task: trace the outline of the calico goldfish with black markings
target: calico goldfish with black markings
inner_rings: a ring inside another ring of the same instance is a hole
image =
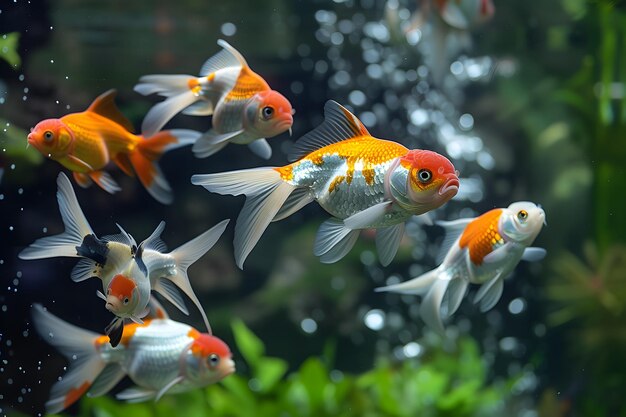
[[[204,134],[193,146],[193,153],[200,158],[208,157],[219,151],[229,143],[246,144],[256,154],[265,159],[271,158],[272,150],[266,139],[290,130],[293,123],[293,110],[289,101],[280,93],[271,89],[267,82],[250,68],[245,59],[237,50],[223,40],[218,40],[218,45],[224,49],[206,61],[201,69],[199,77],[188,75],[149,75],[141,77],[134,90],[143,95],[158,94],[167,98],[152,107],[144,119],[142,129],[145,134],[154,134],[159,130],[173,117],[180,112],[190,115],[212,115],[212,129]]]
[[[441,305],[447,293],[447,317],[451,316],[458,309],[470,283],[481,285],[474,299],[483,313],[492,308],[500,299],[503,289],[503,281],[513,270],[521,260],[532,261],[539,261],[547,254],[544,248],[530,247],[545,223],[545,212],[541,207],[529,202],[516,202],[505,208],[499,208],[491,210],[478,217],[438,223],[446,229],[446,235],[439,258],[443,258],[439,267],[409,281],[376,289],[378,291],[385,291],[424,295],[419,311],[423,319],[432,329],[443,332]]]
[[[57,119],[47,119],[40,122],[33,128],[27,138],[28,143],[44,155],[60,163],[72,172],[76,182],[84,188],[90,186],[94,182],[106,191],[112,194],[121,190],[118,184],[104,169],[111,160],[116,164],[129,176],[137,175],[146,190],[158,201],[164,204],[169,204],[173,201],[172,190],[157,164],[163,154],[173,149],[192,144],[201,136],[199,132],[183,129],[155,132],[147,137],[133,134],[133,126],[113,103],[117,91],[110,90],[97,97],[85,112],[72,113]]]
[[[293,163],[282,167],[269,167],[193,176],[191,182],[215,193],[236,195],[245,194],[247,198],[236,224],[234,242],[236,263],[241,268],[246,258],[258,241],[270,222],[284,219],[315,199],[333,217],[322,224],[317,234],[314,251],[323,263],[332,263],[346,255],[355,243],[361,229],[376,228],[376,245],[381,263],[388,265],[395,255],[404,232],[404,224],[411,216],[420,215],[439,207],[451,199],[458,191],[459,181],[455,168],[449,160],[440,154],[426,150],[410,150],[396,142],[374,138],[354,115],[333,100],[325,104],[325,119],[323,123],[300,139],[289,156]]]
[[[180,309],[183,313],[188,314],[185,303],[178,290],[182,290],[197,306],[210,333],[210,326],[206,314],[192,288],[186,270],[210,249],[220,237],[229,221],[224,220],[199,236],[169,253],[160,236],[165,226],[163,221],[148,238],[137,244],[134,238],[118,225],[121,233],[100,238],[96,236],[80,207],[70,181],[62,172],[57,179],[58,189],[57,198],[65,229],[61,234],[41,238],[19,253],[19,258],[26,260],[41,259],[57,257],[75,257],[82,258],[72,270],[71,279],[77,283],[93,277],[98,278],[102,281],[104,293],[98,292],[98,296],[105,301],[105,308],[116,316],[105,330],[114,347],[121,340],[124,318],[142,324],[142,317],[146,314],[151,291],[155,290]]]
[[[104,395],[112,389],[127,375],[136,385],[117,394],[117,399],[135,402],[153,399],[158,400],[166,393],[179,393],[206,386],[220,381],[235,371],[235,366],[230,349],[221,339],[206,333],[202,333],[190,326],[171,320],[161,306],[153,299],[151,303],[152,313],[147,316],[142,324],[132,323],[126,325],[119,345],[115,348],[110,345],[108,336],[95,333],[72,325],[51,314],[38,304],[33,305],[34,325],[41,337],[60,351],[70,362],[68,372],[53,385],[46,407],[47,413],[59,413],[74,403],[86,393],[92,397]]]

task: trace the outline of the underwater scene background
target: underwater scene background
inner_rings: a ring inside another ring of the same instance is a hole
[[[64,230],[56,202],[56,175],[67,170],[26,145],[26,135],[39,121],[83,110],[102,92],[115,87],[119,109],[139,128],[144,115],[159,99],[138,95],[132,88],[143,74],[197,74],[204,61],[218,51],[217,39],[225,39],[243,54],[252,68],[290,101],[295,111],[292,137],[285,133],[268,140],[274,151],[269,163],[240,146],[230,146],[206,159],[196,159],[189,148],[174,149],[159,162],[174,191],[174,204],[163,205],[151,198],[138,180],[110,169],[123,191],[112,195],[96,187],[75,190],[82,208],[96,233],[110,233],[118,223],[135,236],[148,236],[162,219],[168,223],[162,237],[174,249],[227,217],[233,220],[218,243],[189,270],[190,281],[207,314],[214,332],[232,348],[237,371],[216,385],[143,403],[128,405],[109,396],[82,399],[64,412],[71,415],[352,416],[625,416],[626,334],[626,216],[626,4],[610,0],[495,1],[493,15],[481,20],[475,11],[491,1],[452,0],[464,13],[454,23],[437,14],[436,1],[391,0],[143,1],[17,1],[0,3],[0,277],[0,412],[12,416],[43,414],[51,385],[64,373],[67,361],[39,337],[32,325],[31,306],[38,302],[72,324],[99,332],[111,319],[94,293],[102,286],[96,279],[74,284],[69,277],[75,259],[19,260],[16,255],[37,238]],[[322,122],[324,104],[329,98],[348,107],[376,137],[397,141],[410,148],[430,149],[449,157],[461,174],[458,196],[432,214],[437,221],[472,217],[519,200],[542,204],[547,222],[534,245],[548,249],[546,258],[537,263],[520,263],[504,285],[504,294],[494,309],[482,314],[468,297],[447,323],[444,337],[429,329],[419,317],[420,296],[374,293],[376,287],[408,280],[434,268],[444,232],[413,218],[393,263],[383,268],[377,260],[373,233],[363,232],[354,249],[338,263],[323,264],[312,254],[316,230],[328,215],[315,203],[269,226],[241,271],[233,260],[233,222],[245,199],[215,195],[189,183],[191,175],[286,164],[290,144]],[[166,127],[209,130],[211,118],[177,115]],[[191,307],[189,317],[164,303],[172,318],[202,329],[202,317]],[[112,393],[132,385],[125,379]]]

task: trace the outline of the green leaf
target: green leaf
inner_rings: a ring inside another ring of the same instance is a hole
[[[15,69],[19,68],[21,64],[21,59],[17,51],[18,43],[21,34],[18,32],[13,32],[0,36],[0,58],[6,61]]]
[[[270,392],[285,374],[288,368],[287,362],[278,358],[264,357],[259,360],[255,369],[255,377],[259,382],[261,392]]]
[[[315,357],[313,357],[306,360],[299,370],[299,378],[306,390],[312,410],[314,410],[321,407],[324,399],[324,389],[329,383],[329,381],[326,369],[319,359]]]
[[[256,367],[265,350],[264,344],[242,321],[237,319],[232,322],[231,325],[237,346],[247,363],[252,367]]]

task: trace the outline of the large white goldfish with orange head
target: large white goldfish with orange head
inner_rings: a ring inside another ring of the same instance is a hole
[[[493,209],[476,218],[465,219],[449,222],[438,222],[447,232],[441,252],[445,256],[439,267],[407,282],[380,288],[376,290],[423,295],[420,310],[423,320],[433,329],[443,333],[441,306],[447,296],[447,317],[451,316],[458,309],[470,283],[481,285],[473,302],[478,304],[482,312],[489,310],[496,304],[502,295],[504,279],[509,275],[521,260],[536,261],[543,259],[546,253],[544,248],[530,247],[545,223],[545,214],[542,208],[530,202],[516,202],[505,208]]]
[[[207,157],[217,152],[229,143],[247,144],[253,152],[265,159],[269,159],[273,151],[265,139],[275,136],[290,129],[293,123],[293,112],[291,104],[283,95],[272,89],[263,78],[251,70],[244,57],[224,40],[218,40],[218,44],[223,50],[207,60],[200,70],[200,77],[188,75],[149,75],[141,77],[134,90],[143,95],[156,94],[166,97],[165,101],[157,104],[150,110],[143,121],[142,128],[145,134],[159,131],[172,117],[180,112],[190,115],[212,115],[212,130],[204,134],[193,146],[194,154],[198,157]]]
[[[291,164],[281,167],[271,167],[193,176],[191,182],[215,193],[237,195],[244,194],[248,197],[237,221],[234,242],[236,263],[240,268],[270,222],[284,219],[315,199],[333,217],[322,224],[317,234],[314,251],[323,263],[332,263],[346,255],[355,243],[361,229],[377,228],[376,245],[382,265],[388,265],[395,255],[404,231],[404,224],[411,216],[423,214],[442,205],[458,192],[459,179],[452,163],[442,155],[426,150],[410,150],[395,142],[374,138],[354,115],[333,100],[325,104],[325,121],[298,141],[290,155]]]
[[[189,242],[166,254],[167,249],[160,236],[166,224],[162,221],[150,236],[139,244],[118,225],[121,233],[98,238],[94,232],[81,209],[69,179],[62,172],[57,179],[58,190],[57,198],[65,229],[61,234],[41,238],[19,253],[19,257],[26,260],[59,257],[77,257],[82,258],[71,272],[72,281],[78,282],[94,277],[99,278],[102,282],[104,292],[97,295],[105,301],[105,308],[116,316],[106,329],[113,345],[117,345],[122,336],[123,319],[129,319],[142,324],[142,317],[146,314],[151,290],[158,292],[175,305],[184,313],[188,314],[184,301],[177,289],[182,290],[197,306],[209,331],[210,327],[206,314],[192,288],[186,270],[210,249],[220,237],[228,223],[228,219],[223,221]]]
[[[152,298],[151,311],[142,324],[132,323],[126,325],[119,345],[112,348],[108,337],[72,325],[51,314],[38,304],[34,305],[33,312],[34,324],[41,337],[54,346],[70,361],[68,372],[53,385],[46,407],[47,413],[59,413],[74,403],[86,393],[92,397],[104,395],[116,386],[123,377],[128,376],[136,385],[117,394],[118,399],[135,402],[161,398],[165,393],[179,393],[206,386],[220,381],[236,370],[229,347],[219,338],[199,331],[188,325],[171,320],[161,306]]]
[[[116,94],[116,90],[110,90],[98,96],[85,112],[69,114],[57,119],[47,119],[40,122],[33,128],[27,138],[28,143],[45,156],[58,162],[73,172],[74,179],[83,188],[88,187],[94,182],[106,191],[112,194],[121,190],[118,184],[104,169],[113,160],[128,176],[137,176],[146,189],[155,199],[164,204],[169,204],[173,201],[172,190],[162,173],[157,163],[163,154],[179,147],[193,144],[202,135],[197,131],[178,129],[159,132],[155,131],[148,135],[134,135],[133,126],[117,108],[114,101]]]

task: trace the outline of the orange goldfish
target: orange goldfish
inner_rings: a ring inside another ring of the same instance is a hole
[[[199,158],[207,157],[217,152],[229,143],[246,144],[255,153],[265,159],[269,159],[273,151],[265,139],[290,130],[293,122],[291,103],[281,94],[271,89],[265,80],[250,69],[244,57],[234,48],[223,40],[218,40],[218,44],[224,49],[205,62],[200,72],[200,77],[188,75],[149,75],[141,77],[140,83],[135,86],[135,91],[143,95],[157,94],[167,97],[165,101],[157,104],[147,113],[142,125],[142,131],[147,134],[157,133],[174,115],[180,112],[191,115],[212,115],[212,129],[203,135],[193,146],[193,152]]]
[[[170,204],[173,199],[170,186],[156,163],[164,152],[180,147],[193,144],[200,136],[199,132],[181,129],[159,132],[147,138],[133,134],[133,126],[116,107],[114,101],[116,90],[109,90],[96,98],[86,111],[69,114],[58,119],[47,119],[40,122],[33,128],[28,136],[28,143],[44,155],[58,162],[73,172],[74,178],[79,185],[85,188],[95,182],[103,189],[112,194],[122,189],[104,169],[111,159],[128,175],[133,177],[135,172],[144,186],[155,199],[164,204]]]
[[[236,224],[234,242],[236,263],[240,268],[270,222],[284,219],[315,199],[333,217],[322,224],[317,234],[314,251],[323,263],[336,262],[349,252],[362,229],[377,228],[376,245],[382,265],[388,265],[395,255],[404,232],[404,224],[411,216],[422,214],[439,207],[451,199],[458,192],[459,182],[456,170],[450,161],[442,155],[426,150],[410,150],[398,143],[372,137],[359,119],[333,100],[326,102],[324,122],[297,142],[290,156],[293,163],[282,167],[267,167],[220,173],[191,176],[192,183],[203,186],[211,192],[235,195],[245,194],[247,198]]]
[[[180,393],[218,382],[236,370],[229,347],[219,338],[199,331],[188,325],[171,320],[163,308],[152,297],[150,312],[143,323],[131,323],[126,325],[119,345],[115,348],[110,345],[108,336],[98,334],[72,325],[51,314],[38,304],[34,305],[33,311],[34,325],[41,337],[54,346],[70,361],[67,373],[53,385],[46,407],[47,413],[59,413],[77,401],[85,394],[94,397],[106,394],[126,375],[137,385],[116,394],[117,399],[133,402],[144,401],[151,399],[159,400],[165,393]]]
[[[503,289],[503,281],[513,270],[521,260],[536,261],[543,259],[546,253],[544,248],[530,247],[545,223],[545,214],[542,208],[530,202],[516,202],[505,208],[493,209],[476,218],[462,219],[450,222],[438,222],[447,232],[441,252],[443,259],[439,267],[418,277],[402,283],[380,288],[376,291],[386,291],[424,295],[419,311],[424,321],[433,329],[443,333],[441,305],[447,293],[447,316],[451,315],[458,309],[470,283],[481,285],[473,302],[479,304],[482,313],[490,309],[500,300]]]

